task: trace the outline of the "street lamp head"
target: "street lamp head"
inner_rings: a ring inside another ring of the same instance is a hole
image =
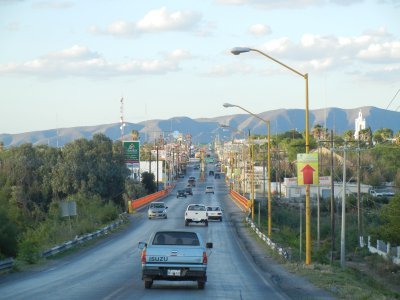
[[[223,105],[225,108],[234,107],[235,105],[228,103],[224,103]]]
[[[239,54],[251,51],[251,48],[245,47],[236,47],[232,49],[231,52],[231,53],[235,55],[239,55]]]

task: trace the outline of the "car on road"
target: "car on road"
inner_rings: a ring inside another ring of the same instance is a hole
[[[207,225],[208,227],[208,218],[207,209],[205,205],[201,204],[189,204],[185,212],[185,226],[186,226],[190,225],[188,224],[193,222],[196,223],[204,223],[206,227]]]
[[[191,187],[186,187],[185,190],[185,194],[188,195],[193,195],[193,192]]]
[[[182,197],[186,198],[187,197],[185,191],[186,190],[178,190],[176,196],[178,198]]]
[[[167,211],[168,207],[166,206],[164,202],[153,202],[148,206],[148,210],[147,215],[148,215],[148,219],[157,218],[162,218],[167,219]]]
[[[196,185],[196,181],[195,177],[191,176],[190,176],[188,180],[188,185],[195,187]]]
[[[207,206],[208,221],[209,220],[218,220],[222,222],[223,214],[223,210],[218,206]]]
[[[209,171],[209,176],[214,176],[214,171],[212,170]]]
[[[210,193],[214,194],[214,187],[212,186],[206,186],[205,193],[207,193],[205,194]]]
[[[169,231],[159,231],[152,234],[147,242],[139,242],[139,247],[142,251],[141,255],[142,277],[146,290],[151,288],[154,280],[183,281],[197,281],[198,289],[204,289],[207,278],[207,267],[208,259],[207,250],[213,247],[213,243],[204,243],[199,233],[191,231],[184,231],[173,230]]]

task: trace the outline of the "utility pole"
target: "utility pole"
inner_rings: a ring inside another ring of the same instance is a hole
[[[317,185],[317,248],[319,251],[320,245],[320,190],[319,179]],[[321,160],[320,155],[321,157],[320,148],[320,144],[318,141],[318,174],[320,174],[320,173],[321,167],[320,169]]]
[[[331,209],[331,263],[332,265],[334,259],[335,239],[335,205],[334,182],[334,155],[333,151],[334,147],[333,130],[331,130],[331,148],[330,152],[331,156],[331,164],[330,168],[331,182],[331,199],[330,203]]]
[[[158,167],[159,161],[159,148],[157,143],[156,148],[157,157],[156,162],[157,162],[156,169],[157,167],[156,171],[157,169],[156,173],[157,179],[156,178],[157,193],[159,190],[159,165]]]
[[[361,195],[361,190],[360,186],[361,182],[360,166],[361,164],[360,151],[360,138],[358,135],[358,139],[357,158],[357,213],[358,227],[358,231],[359,245],[362,246],[361,243],[362,236],[361,227],[361,207],[360,203],[361,203],[360,199]]]
[[[345,267],[345,223],[346,203],[346,143],[343,148],[343,181],[342,202],[342,210],[341,231],[341,252],[340,263],[342,268]]]

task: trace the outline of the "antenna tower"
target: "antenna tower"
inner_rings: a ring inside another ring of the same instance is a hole
[[[120,122],[121,126],[120,124],[121,136],[121,143],[123,143],[124,135],[124,128],[126,125],[124,121],[124,115],[123,117],[124,109],[124,104],[123,100],[124,101],[123,97],[121,97],[120,104]]]

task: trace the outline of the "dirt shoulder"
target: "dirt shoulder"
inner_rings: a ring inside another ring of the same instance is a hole
[[[252,235],[248,227],[243,221],[243,213],[233,213],[230,214],[230,220],[236,231],[241,242],[253,259],[256,264],[260,267],[262,271],[269,274],[271,282],[277,286],[281,290],[291,299],[336,299],[331,294],[322,289],[317,287],[309,282],[306,278],[302,277],[290,272],[277,262],[271,253],[267,251],[265,243],[263,245],[256,235]]]
[[[230,216],[232,224],[235,228],[238,236],[247,250],[250,254],[257,265],[265,272],[269,274],[271,281],[275,284],[292,299],[395,299],[400,299],[400,268],[392,270],[385,266],[381,259],[373,256],[372,261],[358,261],[354,258],[346,264],[346,268],[341,268],[336,265],[330,265],[312,264],[308,266],[298,263],[289,262],[284,260],[270,249],[245,223],[243,219],[243,213],[239,213],[232,212]],[[356,257],[359,260],[361,256]]]

